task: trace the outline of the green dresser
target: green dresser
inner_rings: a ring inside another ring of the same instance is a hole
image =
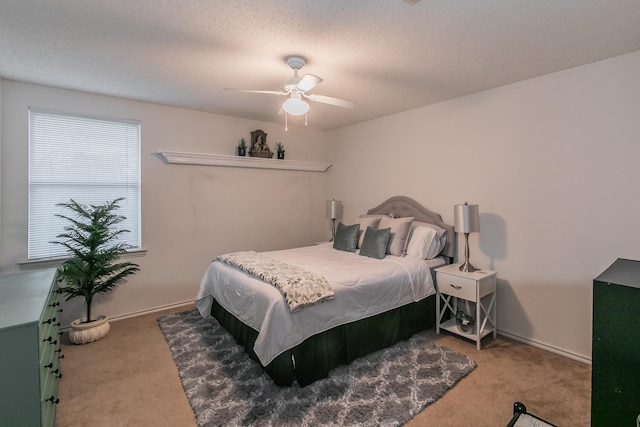
[[[640,417],[640,261],[618,259],[612,265],[593,281],[592,391],[591,420],[593,427],[630,426],[635,427]]]
[[[54,426],[56,406],[58,403],[58,380],[61,376],[60,367],[61,350],[60,341],[60,321],[55,269],[31,271],[0,276],[0,340],[2,347],[0,354],[0,425],[4,427],[18,426],[22,427],[41,426]]]

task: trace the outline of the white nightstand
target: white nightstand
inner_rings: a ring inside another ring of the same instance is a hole
[[[478,351],[481,347],[481,339],[493,332],[494,339],[497,335],[496,326],[496,272],[488,270],[478,270],[474,272],[463,272],[459,270],[459,265],[452,265],[436,268],[436,287],[438,294],[436,301],[436,333],[440,334],[440,328],[472,340],[476,341]],[[472,334],[466,333],[458,329],[455,317],[459,304],[464,303],[461,299],[475,303],[475,329]],[[442,320],[448,308],[453,312],[454,317],[443,322]]]

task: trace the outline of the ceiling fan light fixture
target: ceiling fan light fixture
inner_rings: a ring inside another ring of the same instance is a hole
[[[295,116],[299,116],[307,113],[310,107],[308,103],[299,97],[291,97],[285,101],[282,107],[284,111],[288,114]]]

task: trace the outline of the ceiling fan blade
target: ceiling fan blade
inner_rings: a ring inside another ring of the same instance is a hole
[[[229,91],[233,91],[251,93],[260,93],[267,94],[282,95],[286,95],[290,94],[287,92],[279,91],[275,91],[255,90],[244,89],[228,88],[224,88],[223,90]]]
[[[304,96],[312,101],[317,102],[328,104],[345,108],[355,108],[356,102],[354,101],[337,98],[326,96],[314,94],[304,95]]]
[[[296,88],[303,92],[310,90],[323,81],[323,79],[317,76],[310,74],[306,74],[300,81],[296,86]]]

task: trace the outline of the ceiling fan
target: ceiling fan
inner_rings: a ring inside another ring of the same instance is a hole
[[[297,56],[291,56],[286,58],[286,62],[293,70],[293,76],[286,81],[284,85],[284,91],[275,91],[225,88],[224,90],[243,92],[269,94],[285,96],[290,96],[283,104],[281,112],[283,111],[287,114],[297,116],[305,114],[309,111],[310,106],[305,100],[327,104],[345,108],[354,108],[357,103],[353,101],[316,94],[312,94],[306,93],[323,81],[319,76],[308,74],[303,77],[299,77],[298,72],[305,64],[305,60]]]

